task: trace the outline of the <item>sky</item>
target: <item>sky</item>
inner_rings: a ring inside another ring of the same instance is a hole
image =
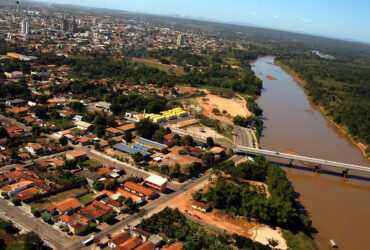
[[[92,7],[98,7],[148,13],[162,15],[176,15],[189,18],[202,18],[211,19],[215,21],[245,23],[270,28],[312,34],[349,40],[355,40],[370,43],[370,0],[38,0],[43,2],[73,4]]]

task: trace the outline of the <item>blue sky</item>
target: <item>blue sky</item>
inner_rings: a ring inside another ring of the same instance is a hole
[[[157,14],[164,15],[179,15],[185,17],[199,17],[228,22],[237,22],[254,24],[259,26],[320,35],[345,39],[362,41],[370,44],[370,0],[40,0],[46,2],[68,3],[95,7],[99,7]]]

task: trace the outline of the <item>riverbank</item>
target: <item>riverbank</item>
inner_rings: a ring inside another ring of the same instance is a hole
[[[280,67],[290,75],[292,76],[294,80],[301,85],[306,95],[312,104],[312,106],[319,110],[322,115],[342,134],[346,136],[357,148],[361,150],[363,156],[369,161],[370,161],[370,154],[367,153],[368,146],[367,146],[360,141],[356,141],[353,137],[353,135],[348,132],[343,125],[337,124],[327,113],[327,112],[323,106],[318,106],[313,103],[305,88],[306,82],[306,81],[301,78],[298,73],[297,73],[288,66],[277,60],[274,60],[274,64]]]

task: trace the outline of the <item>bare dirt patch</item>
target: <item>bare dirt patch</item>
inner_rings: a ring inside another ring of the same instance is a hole
[[[195,99],[198,104],[203,110],[203,115],[213,117],[221,118],[229,120],[233,117],[240,115],[241,116],[248,116],[252,115],[246,106],[246,101],[242,98],[226,98],[211,94],[208,93],[206,96]],[[220,113],[217,116],[214,112],[213,113],[214,109],[218,109]]]
[[[276,80],[278,79],[272,76],[269,75],[265,77],[266,79],[271,80]]]
[[[182,165],[186,165],[190,164],[194,162],[201,162],[201,160],[195,157],[193,157],[189,155],[183,155],[179,154],[179,150],[181,150],[184,148],[181,146],[175,146],[170,149],[169,148],[170,153],[163,156],[161,164],[164,164],[170,166],[174,166],[177,162],[180,166]]]

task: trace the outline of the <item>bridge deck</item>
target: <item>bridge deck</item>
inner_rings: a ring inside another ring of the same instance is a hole
[[[268,156],[277,158],[293,160],[320,165],[334,167],[343,169],[354,170],[370,173],[370,168],[368,167],[352,164],[343,163],[315,158],[303,156],[284,153],[273,151],[253,148],[240,146],[236,146],[235,149],[239,152],[247,153],[251,154]]]

